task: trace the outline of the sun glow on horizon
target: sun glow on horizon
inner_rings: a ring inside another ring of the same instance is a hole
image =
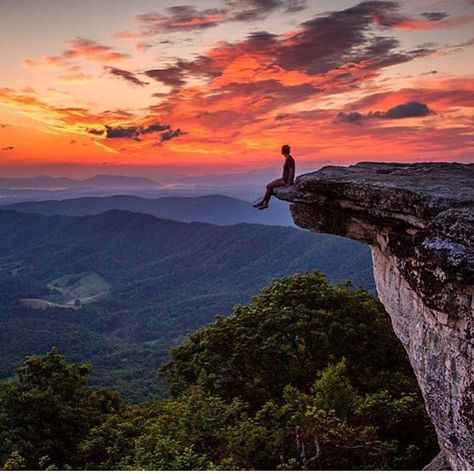
[[[474,162],[474,37],[474,3],[467,1],[360,2],[345,0],[336,6],[327,0],[309,2],[249,0],[245,1],[206,0],[193,7],[169,0],[158,5],[150,0],[124,2],[119,9],[113,1],[98,3],[87,0],[79,12],[72,8],[72,2],[42,2],[43,10],[32,0],[4,0],[0,5],[0,15],[8,20],[0,36],[0,47],[5,64],[0,83],[0,173],[11,174],[13,169],[41,170],[60,165],[70,169],[120,167],[169,167],[183,174],[212,169],[224,172],[271,166],[280,161],[279,148],[284,141],[290,143],[300,163],[328,162],[345,164],[362,160],[431,161],[442,160]],[[48,35],[40,34],[48,18],[53,18]],[[26,32],[20,39],[16,31]]]

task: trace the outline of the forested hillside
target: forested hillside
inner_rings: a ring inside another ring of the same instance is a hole
[[[217,314],[229,314],[235,304],[246,304],[254,294],[276,277],[319,268],[333,283],[351,279],[357,287],[373,288],[369,251],[367,247],[348,240],[325,235],[318,235],[287,227],[244,224],[222,226],[200,223],[185,223],[160,219],[150,215],[117,210],[86,217],[47,216],[2,210],[0,214],[0,367],[0,377],[6,377],[12,374],[25,355],[44,352],[57,345],[73,362],[92,361],[95,368],[91,378],[93,383],[103,383],[116,388],[132,399],[139,400],[163,393],[164,387],[156,378],[156,367],[166,359],[168,350],[191,332],[213,321]]]

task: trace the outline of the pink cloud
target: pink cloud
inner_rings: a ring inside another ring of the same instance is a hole
[[[54,56],[50,55],[45,55],[41,60],[27,59],[23,60],[23,65],[28,68],[37,69],[48,67],[68,67],[72,66],[74,61],[79,60],[84,60],[89,62],[103,64],[120,61],[128,59],[131,55],[119,52],[114,47],[103,45],[95,41],[88,39],[79,37],[68,41],[67,44],[68,48],[64,50],[58,55]]]

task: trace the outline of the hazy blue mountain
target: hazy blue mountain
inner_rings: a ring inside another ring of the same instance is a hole
[[[136,177],[113,175],[98,175],[82,180],[76,182],[78,186],[100,186],[121,187],[148,186],[157,187],[161,185],[158,182],[148,178],[140,177]]]
[[[58,215],[80,216],[97,214],[114,209],[118,209],[151,214],[157,217],[171,219],[186,222],[204,222],[216,224],[255,223],[278,225],[293,225],[287,204],[276,199],[272,201],[270,208],[264,211],[255,210],[249,202],[221,195],[211,195],[196,197],[166,197],[151,199],[128,195],[116,195],[103,197],[86,197],[74,199],[24,202],[1,206],[5,209],[12,209],[24,212],[32,212],[47,215]]]
[[[68,178],[55,178],[48,176],[41,176],[29,178],[0,178],[0,204],[8,204],[27,201],[68,199],[92,196],[110,196],[120,194],[130,194],[147,198],[152,198],[176,196],[183,197],[199,197],[205,195],[224,195],[247,201],[251,201],[261,198],[267,182],[281,175],[281,167],[274,167],[261,170],[254,170],[244,173],[218,174],[188,177],[164,170],[160,172],[155,170],[152,178],[123,176],[114,174],[100,175],[81,180]],[[158,179],[154,177],[158,172]],[[300,173],[305,171],[300,168]]]
[[[186,223],[156,218],[152,215],[118,210],[83,217],[33,214],[0,209],[0,376],[8,376],[25,354],[42,352],[54,344],[75,360],[92,360],[99,369],[95,374],[94,383],[106,383],[138,398],[145,397],[160,387],[153,375],[160,361],[164,360],[167,350],[192,331],[212,321],[217,314],[228,314],[236,303],[245,303],[273,278],[308,270],[320,269],[333,282],[352,280],[355,285],[373,289],[370,254],[366,246],[343,238],[316,234],[288,227],[251,224],[221,225],[194,222]]]
[[[55,188],[59,186],[66,187],[110,186],[111,187],[152,186],[156,187],[161,185],[159,183],[148,178],[123,176],[117,175],[98,175],[85,179],[81,180],[63,177],[56,178],[45,175],[35,177],[19,178],[10,178],[0,177],[0,189],[13,189],[22,187],[29,188]]]
[[[146,178],[115,175],[98,175],[82,180],[67,178],[55,178],[43,175],[29,178],[6,178],[0,177],[0,204],[8,204],[16,202],[50,199],[61,199],[86,196],[99,196],[128,193],[132,192],[135,194],[155,197],[163,194],[163,189],[159,182]]]
[[[70,186],[77,182],[73,179],[64,177],[59,178],[55,178],[45,175],[35,177],[19,178],[10,178],[0,177],[0,189],[12,189],[24,187],[25,188],[31,188],[35,187],[40,188],[52,188],[60,186]]]

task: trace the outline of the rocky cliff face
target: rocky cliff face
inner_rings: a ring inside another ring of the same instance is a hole
[[[280,188],[275,192],[278,198],[291,202],[291,213],[296,224],[302,228],[345,236],[371,245],[375,279],[379,296],[391,318],[395,332],[406,349],[423,394],[428,412],[437,431],[441,452],[430,468],[474,469],[474,210],[474,165],[425,163],[408,165],[375,163],[361,163],[348,167],[326,167],[316,172],[300,176],[293,186]]]

